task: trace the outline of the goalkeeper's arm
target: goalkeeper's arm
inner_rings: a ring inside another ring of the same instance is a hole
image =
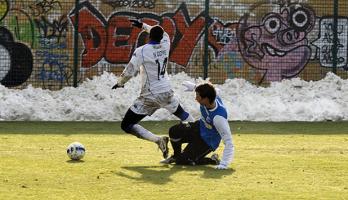
[[[189,81],[185,81],[181,84],[186,88],[185,91],[195,91],[195,88],[198,86],[194,83]],[[219,96],[220,94],[220,89],[219,89],[215,87],[214,87],[216,92],[216,96]]]
[[[215,168],[220,169],[227,169],[229,165],[233,160],[234,156],[234,147],[233,145],[231,132],[227,119],[221,116],[218,115],[214,117],[213,121],[214,125],[216,128],[222,139],[224,144],[224,148],[222,158],[219,165]]]

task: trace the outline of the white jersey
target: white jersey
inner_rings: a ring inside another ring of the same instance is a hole
[[[149,43],[137,48],[134,52],[130,61],[133,67],[126,67],[124,73],[129,74],[135,74],[135,72],[140,71],[142,83],[141,95],[153,94],[157,94],[167,92],[172,90],[166,69],[167,67],[169,57],[170,45],[170,39],[167,33],[164,32],[162,40],[159,44],[153,44]],[[144,24],[143,28],[148,32],[152,27]],[[126,72],[128,69],[128,73]]]

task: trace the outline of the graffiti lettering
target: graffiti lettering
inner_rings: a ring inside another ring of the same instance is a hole
[[[213,48],[215,52],[216,55],[231,52],[236,52],[238,51],[237,38],[237,29],[239,25],[238,23],[230,23],[224,24],[218,20],[216,20],[211,26],[209,31],[209,35],[208,37],[209,43]]]
[[[107,4],[114,8],[114,9],[118,7],[127,7],[140,8],[142,7],[151,9],[155,8],[155,0],[103,0],[103,3]]]
[[[58,43],[61,38],[62,37],[66,38],[66,33],[68,30],[68,26],[67,28],[68,22],[67,17],[63,15],[59,20],[54,20],[51,22],[49,22],[47,18],[43,17],[43,16],[38,19],[34,19],[34,21],[36,25],[39,30],[40,36],[42,38],[54,38],[52,37],[58,38]]]
[[[314,45],[319,48],[320,59],[320,64],[325,67],[333,67],[333,54],[332,56],[333,48],[333,18],[320,18],[320,30],[318,39],[313,42]],[[347,53],[348,48],[347,44],[348,38],[348,18],[338,18],[338,39],[337,43],[338,47],[337,60],[337,67],[343,67],[347,66]]]
[[[175,62],[180,65],[186,66],[192,54],[193,50],[200,38],[201,37],[205,21],[203,15],[199,15],[192,23],[187,23],[187,18],[184,18],[189,14],[182,12],[187,10],[183,10],[176,13],[176,14],[173,18],[176,24],[177,29],[181,36],[179,39],[172,43],[177,44],[176,48],[175,46],[173,47],[171,59]]]
[[[39,74],[39,80],[43,80],[45,81],[50,80],[59,81],[61,82],[65,80],[64,71],[58,71],[60,70],[52,71],[46,71],[46,69],[45,68],[41,68]]]
[[[66,66],[65,62],[68,61],[69,57],[68,55],[61,54],[57,53],[53,53],[47,50],[38,50],[36,53],[37,58],[43,60],[42,62],[42,66],[39,72],[38,77],[40,80],[50,80],[61,81],[65,80],[66,76],[65,71]]]
[[[67,61],[69,58],[70,57],[66,55],[56,54],[48,51],[38,50],[36,52],[36,56],[43,58],[44,58],[43,64],[57,65],[61,66],[63,64],[61,64],[62,62],[60,61]]]
[[[41,38],[39,42],[40,46],[45,49],[66,49],[67,47],[66,41],[62,41],[58,43],[57,42],[53,42],[52,43],[53,39],[49,39]]]
[[[217,41],[219,43],[223,44],[227,44],[234,38],[236,38],[236,32],[231,30],[230,28],[213,27],[213,35]]]
[[[82,54],[81,67],[88,68],[98,63],[104,56],[106,45],[106,32],[105,28],[107,23],[102,14],[96,9],[88,2],[85,2],[79,5],[81,6],[74,8],[79,10],[79,21],[80,19],[78,30],[82,38],[83,42],[85,48]],[[75,11],[72,11],[70,17],[73,25],[76,22],[74,17]]]
[[[60,9],[62,8],[60,3],[59,1],[51,0],[41,0],[43,1],[36,2],[30,5],[29,4],[30,11],[31,9],[31,14],[36,17],[40,16],[45,15],[51,11],[56,9]]]
[[[159,16],[145,13],[141,14],[126,12],[122,12],[114,13],[107,22],[102,14],[87,1],[82,3],[76,8],[79,13],[79,32],[83,40],[85,49],[82,55],[82,67],[88,68],[98,63],[102,58],[111,63],[119,64],[128,62],[132,52],[135,48],[136,43],[141,43],[142,33],[139,37],[140,29],[133,28],[129,20],[136,17],[140,18],[145,22],[152,25],[157,24],[161,24],[172,39],[171,61],[183,66],[187,65],[194,49],[200,38],[204,27],[205,19],[203,13],[199,15],[191,22],[185,3],[183,3],[174,14],[169,13]],[[69,16],[73,24],[75,20],[75,11],[72,11]]]

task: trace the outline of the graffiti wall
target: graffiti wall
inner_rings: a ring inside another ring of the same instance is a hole
[[[286,0],[240,1],[235,0],[225,1],[210,1],[208,18],[205,17],[205,1],[127,0],[105,0],[81,1],[76,6],[74,1],[47,0],[19,1],[0,0],[0,83],[7,87],[24,87],[30,84],[36,87],[58,89],[73,85],[74,60],[78,59],[78,82],[107,71],[119,74],[130,59],[135,48],[148,42],[148,35],[132,25],[129,19],[139,19],[151,25],[160,24],[171,37],[171,47],[168,71],[173,74],[184,71],[194,77],[203,77],[204,43],[204,27],[208,24],[208,75],[213,82],[221,83],[228,78],[243,78],[255,84],[267,84],[271,82],[296,77],[300,77],[306,80],[317,80],[323,78],[328,71],[332,71],[334,66],[333,49],[337,43],[337,74],[347,79],[348,13],[348,2],[339,0],[339,17],[337,21],[337,37],[335,37],[333,7],[324,0],[300,0],[296,1]],[[74,31],[78,34],[78,46],[74,46]],[[78,56],[74,56],[74,48],[78,48]]]
[[[53,89],[60,89],[64,86],[71,85],[73,51],[71,29],[71,25],[69,24],[67,12],[74,6],[74,3],[69,3],[51,0],[33,1],[15,1],[1,0],[0,7],[1,17],[0,38],[0,54],[1,58],[0,73],[0,80],[2,85],[9,87],[23,87],[30,84],[37,87]]]

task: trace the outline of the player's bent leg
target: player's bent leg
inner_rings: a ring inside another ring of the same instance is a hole
[[[218,155],[216,154],[214,154],[210,157],[204,157],[200,159],[195,162],[198,165],[218,165],[220,164],[220,160]]]
[[[164,158],[166,159],[168,157],[169,151],[168,147],[169,137],[165,136],[161,136],[163,137],[160,137],[156,143],[157,143],[158,147],[162,152],[163,159]]]
[[[175,157],[181,154],[181,147],[183,142],[182,133],[184,133],[180,130],[182,130],[181,125],[182,127],[182,124],[178,124],[173,126],[169,129],[169,135],[171,144],[174,152],[173,155]]]
[[[194,163],[194,165],[210,164],[210,160],[206,159],[202,159],[213,150],[211,150],[211,149],[205,142],[201,137],[199,131],[199,127],[194,130],[196,130],[191,135],[191,139],[190,141],[181,154],[181,158],[182,160],[177,159],[177,164],[178,162],[189,163]]]
[[[176,140],[182,140],[180,139],[184,136],[183,133],[183,129],[185,128],[183,124],[181,123],[179,124],[177,124],[171,127],[170,127],[169,131],[169,135],[171,139]]]
[[[200,152],[191,151],[187,151],[186,147],[184,151],[177,159],[176,157],[176,162],[177,164],[186,165],[202,165],[213,164],[217,165],[218,163],[218,161],[214,160],[212,158],[204,157],[212,151],[209,149],[203,149],[205,150],[203,153],[202,148]]]
[[[159,148],[162,152],[164,158],[167,158],[168,154],[168,144],[169,138],[165,136],[161,137],[154,134],[137,123],[140,121],[145,117],[148,115],[143,115],[137,114],[130,109],[129,108],[121,124],[121,128],[127,133],[133,134],[139,138],[151,141],[157,144]]]
[[[175,158],[175,164],[180,165],[189,165],[193,166],[196,165],[194,161],[192,159],[181,154],[182,155],[180,155],[176,157]]]
[[[148,115],[144,115],[138,114],[134,112],[130,109],[129,108],[122,122],[121,123],[121,128],[127,133],[129,133],[136,136],[136,137],[154,142],[158,142],[160,138],[160,137],[152,133],[137,123],[140,121],[145,117]]]
[[[160,161],[160,163],[165,164],[171,164],[176,162],[176,158],[174,156],[170,156],[172,157],[169,157]]]
[[[126,132],[126,133],[135,134],[132,130],[132,127],[148,115],[142,115],[134,113],[131,109],[128,109],[121,123],[121,126],[122,130]],[[139,137],[139,135],[135,135],[138,137]]]
[[[174,153],[173,155],[174,157],[178,157],[178,162],[182,164],[187,164],[190,162],[181,162],[181,160],[186,160],[183,158],[184,159],[179,158],[181,156],[182,152],[182,144],[185,143],[190,143],[195,136],[195,135],[199,134],[199,121],[197,121],[193,123],[186,123],[188,124],[180,123],[175,125],[170,128],[169,131],[170,141],[173,148]]]

